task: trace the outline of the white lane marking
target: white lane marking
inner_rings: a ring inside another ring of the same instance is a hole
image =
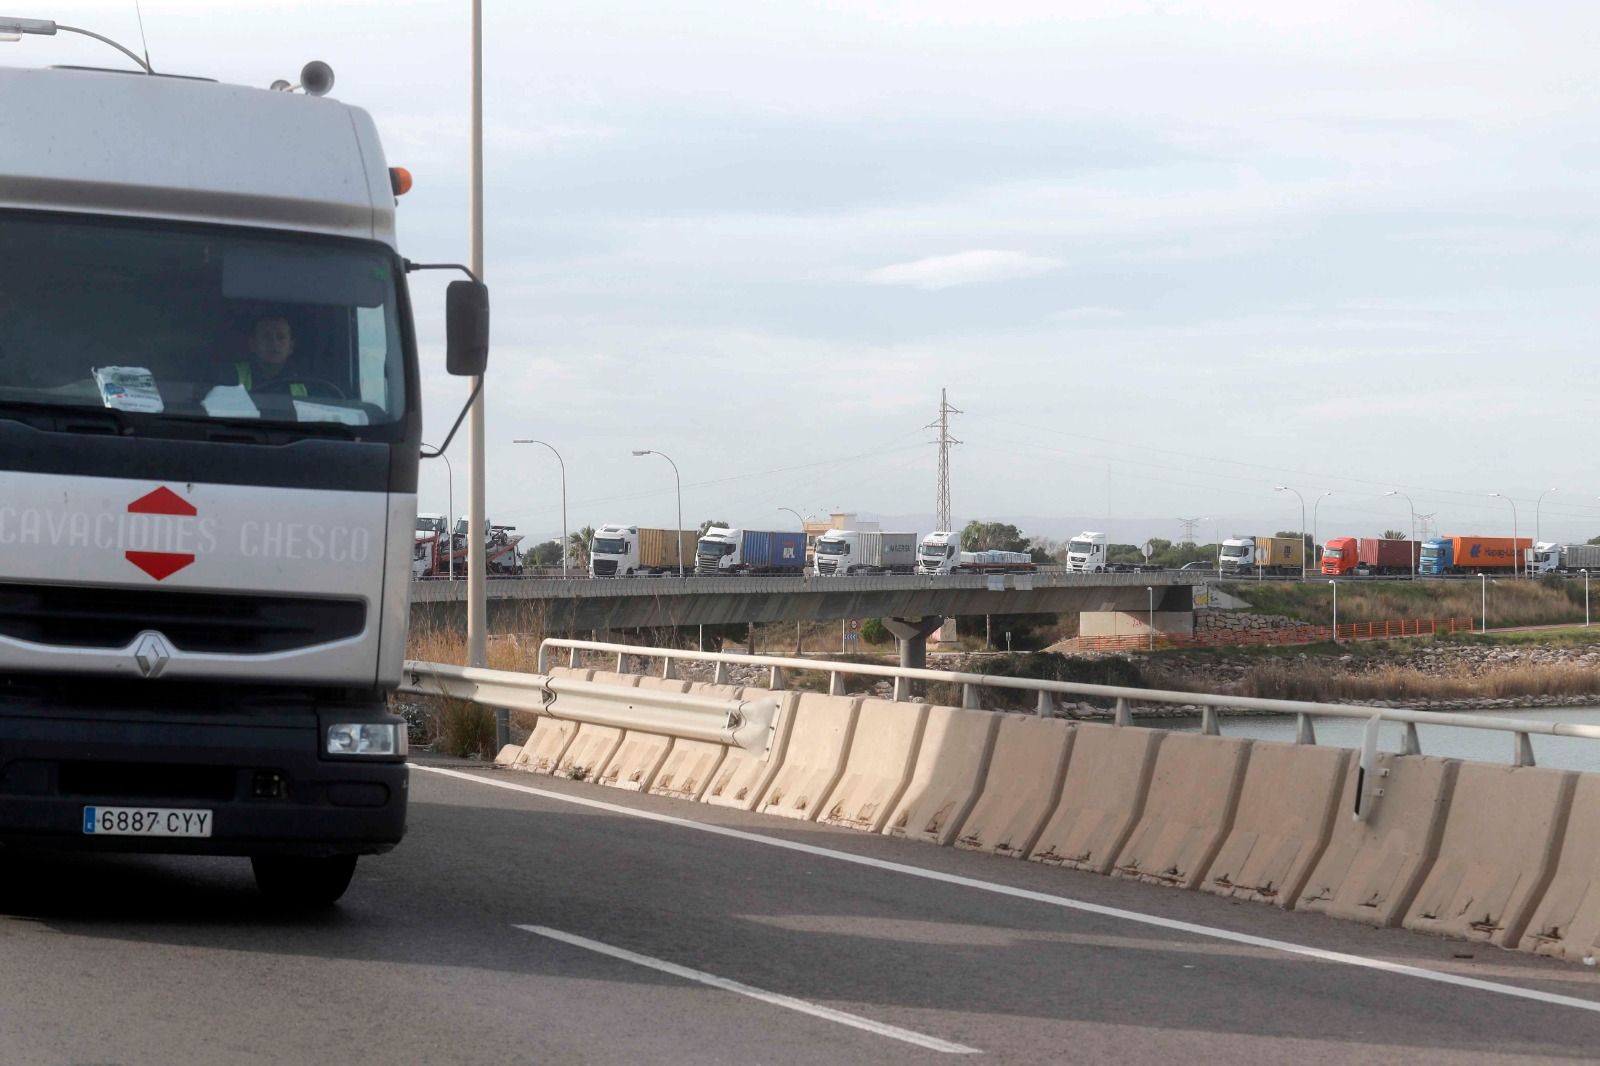
[[[1236,943],[1259,947],[1308,958],[1399,975],[1553,1005],[1600,1013],[1600,1001],[1572,997],[1519,986],[1457,975],[1401,963],[1328,950],[1074,899],[788,840],[532,787],[505,782],[444,768],[410,764],[416,769],[557,801],[844,862],[1140,924]]]
[[[644,967],[781,1007],[936,1051],[955,1054],[981,1054],[980,1050],[777,993],[771,992],[677,964],[544,926],[518,924],[514,928]]]

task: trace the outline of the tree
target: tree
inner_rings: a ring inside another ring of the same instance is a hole
[[[1030,549],[1029,538],[1025,537],[1014,524],[990,523],[974,520],[968,523],[961,535],[962,549],[970,551],[998,550],[1026,552]]]
[[[1408,534],[1395,530],[1386,530],[1382,535],[1382,539],[1399,540],[1403,540],[1408,539]]]
[[[581,569],[587,569],[589,565],[590,546],[595,534],[594,526],[585,526],[580,530],[569,535],[568,558],[572,564]]]
[[[725,520],[704,520],[699,527],[699,535],[704,536],[708,529],[714,526],[726,528],[732,528],[731,523]]]
[[[557,540],[554,539],[534,545],[524,555],[524,567],[559,567],[561,560],[561,543]]]

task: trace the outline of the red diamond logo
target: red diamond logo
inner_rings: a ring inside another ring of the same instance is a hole
[[[194,517],[198,513],[196,508],[173,491],[163,486],[130,503],[127,509],[129,513],[169,515],[187,517]]]
[[[192,564],[197,556],[192,554],[152,551],[138,551],[128,550],[124,558],[158,582]],[[198,513],[195,507],[176,493],[163,486],[130,503],[127,509],[129,513],[183,517],[195,517]]]

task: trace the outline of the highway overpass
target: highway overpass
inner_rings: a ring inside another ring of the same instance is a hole
[[[798,576],[523,579],[499,579],[488,582],[488,615],[491,632],[516,632],[535,619],[549,632],[746,623],[769,623],[866,618],[926,619],[1008,614],[1061,614],[1088,611],[1142,611],[1151,608],[1150,588],[1157,611],[1180,611],[1192,608],[1192,588],[1206,582],[1208,575],[1181,572],[1090,574],[1043,571],[1035,573],[995,575],[802,577]],[[412,588],[412,616],[415,623],[461,625],[465,615],[466,581],[414,581]]]

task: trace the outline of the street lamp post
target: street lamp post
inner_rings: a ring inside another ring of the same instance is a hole
[[[1332,636],[1334,644],[1339,642],[1337,614],[1337,584],[1336,580],[1330,579],[1328,582],[1332,589]]]
[[[1589,586],[1589,572],[1587,568],[1582,570],[1584,585],[1585,615],[1585,627],[1590,627],[1590,609]]]
[[[800,523],[803,532],[807,521],[795,510],[787,507],[779,507],[777,510],[789,513],[795,516]]]
[[[1556,488],[1552,488],[1542,491],[1536,501],[1536,522],[1534,542],[1533,546],[1536,550],[1541,538],[1540,512],[1543,496],[1550,493],[1554,493],[1560,491]]]
[[[1512,547],[1513,565],[1513,576],[1517,576],[1519,572],[1518,567],[1518,557],[1520,553],[1516,503],[1510,497],[1497,492],[1491,492],[1489,496],[1503,499],[1510,504],[1513,512],[1513,543]]]
[[[551,445],[541,440],[523,439],[515,439],[513,444],[536,444],[544,446],[552,452],[557,459],[560,470],[562,505],[562,530],[561,553],[562,577],[566,578],[568,574],[567,558],[570,550],[568,539],[566,489],[564,462],[559,452]]]
[[[1410,514],[1410,527],[1411,545],[1410,549],[1411,561],[1411,580],[1416,581],[1417,558],[1421,547],[1416,542],[1416,515],[1414,504],[1409,496],[1396,490],[1392,490],[1383,494],[1387,496],[1399,496],[1407,501]]]
[[[1318,496],[1313,506],[1312,513],[1313,539],[1312,549],[1314,556],[1320,547],[1320,541],[1318,533],[1318,510],[1322,499],[1335,494],[1331,491],[1327,491]],[[1318,562],[1320,571],[1320,560],[1314,558],[1312,562]]]
[[[1306,580],[1307,572],[1303,540],[1306,514],[1303,496],[1297,490],[1285,485],[1275,486],[1275,491],[1292,491],[1300,501],[1301,517],[1301,522],[1299,530],[1299,536],[1302,542],[1302,580]]]
[[[446,535],[449,539],[444,546],[447,552],[447,560],[449,580],[454,580],[454,561],[453,540],[455,516],[453,510],[453,469],[447,456],[438,449],[424,443],[422,446],[445,461],[447,471],[448,491],[447,489],[448,510]]]
[[[1149,597],[1148,649],[1153,653],[1154,647],[1155,626],[1154,619],[1154,597],[1153,586],[1147,586],[1147,592]]]
[[[682,549],[682,535],[681,479],[675,463],[669,456],[662,452],[646,449],[636,449],[631,452],[636,457],[654,454],[666,459],[673,468],[677,498],[677,528],[674,532],[677,543],[678,566],[680,579],[684,578],[685,574]]]
[[[1484,573],[1480,572],[1476,575],[1480,577],[1481,587],[1481,606],[1480,610],[1481,614],[1480,633],[1486,634],[1487,618],[1487,577]]]

